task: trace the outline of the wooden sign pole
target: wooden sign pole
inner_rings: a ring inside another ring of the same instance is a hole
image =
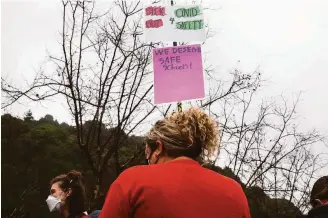
[[[182,112],[182,103],[180,102],[178,102],[177,105],[178,112]],[[173,46],[177,46],[177,42],[173,42]],[[171,0],[171,6],[175,5],[174,4],[173,0]]]

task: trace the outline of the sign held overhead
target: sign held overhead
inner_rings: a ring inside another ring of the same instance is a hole
[[[184,45],[186,46],[181,46],[158,48],[153,49],[154,79],[154,103],[159,104],[177,102],[186,100],[201,99],[205,97],[204,82],[201,51],[200,45]]]
[[[191,5],[187,6],[150,6],[145,9],[145,15],[144,17],[145,27],[144,31],[145,35],[145,40],[149,42],[164,41],[198,41],[203,42],[205,39],[205,30],[203,16],[203,10],[201,5]]]

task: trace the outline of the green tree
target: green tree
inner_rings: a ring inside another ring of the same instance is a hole
[[[34,119],[33,115],[31,111],[32,110],[28,110],[25,114],[24,121],[33,121]]]
[[[76,145],[76,137],[65,128],[54,122],[50,123],[45,123],[41,121],[34,121],[31,126],[30,119],[24,119],[24,121],[7,114],[1,117],[2,132],[1,136],[2,144],[2,196],[4,200],[2,203],[2,217],[49,217],[50,215],[45,203],[45,199],[49,193],[49,181],[55,176],[73,169],[79,170],[85,173],[91,186],[94,181],[87,164],[81,151]],[[89,195],[93,193],[88,192]]]
[[[106,178],[110,164],[111,172],[117,175],[126,165],[123,160],[127,158],[120,156],[128,135],[136,132],[145,123],[152,120],[156,114],[165,116],[169,112],[175,110],[171,105],[160,107],[152,104],[153,92],[151,63],[152,59],[151,53],[153,48],[162,43],[145,43],[142,39],[143,26],[141,17],[143,8],[141,2],[120,0],[113,2],[108,11],[116,10],[115,15],[111,13],[102,14],[94,10],[96,8],[94,2],[84,1],[62,1],[63,17],[62,16],[61,53],[58,57],[50,55],[49,59],[56,69],[54,73],[43,71],[34,78],[32,85],[25,90],[14,87],[2,79],[2,89],[7,101],[2,104],[3,108],[12,104],[22,97],[26,97],[33,101],[41,101],[59,95],[66,98],[67,105],[74,121],[76,142],[84,154],[98,183],[95,189],[95,197],[105,195],[110,184],[102,180],[111,181]],[[215,82],[215,87],[210,89],[207,100],[197,102],[202,108],[207,109],[211,105],[237,93],[252,89],[258,84],[259,74],[251,74],[246,78],[238,77],[239,72],[234,73],[232,82],[226,88],[217,85],[224,80],[216,78],[216,73],[208,67],[205,70],[209,82]],[[214,32],[209,28],[206,36],[211,36]],[[142,150],[132,154],[128,159],[143,152]],[[90,125],[86,126],[84,120],[91,120]],[[104,124],[109,132],[104,134]]]
[[[45,202],[46,197],[49,193],[49,184],[50,179],[59,174],[64,173],[72,169],[80,170],[84,173],[87,187],[86,187],[89,209],[101,209],[104,199],[104,195],[94,199],[94,187],[97,183],[96,179],[89,167],[88,162],[77,144],[75,134],[76,129],[66,124],[59,124],[55,122],[45,122],[44,117],[32,123],[28,120],[23,120],[13,117],[9,114],[5,114],[1,118],[2,132],[1,138],[2,142],[2,196],[5,200],[2,204],[2,213],[3,217],[52,217],[47,208]],[[255,186],[247,187],[238,176],[234,174],[233,170],[227,167],[221,168],[215,165],[199,160],[204,167],[231,178],[238,182],[243,187],[249,202],[252,217],[271,218],[275,217],[284,218],[293,218],[302,217],[301,211],[291,202],[285,199],[273,198],[267,195],[262,188]],[[117,155],[114,155],[109,161],[103,179],[104,184],[108,184],[115,180],[119,173],[125,169],[132,166],[145,163],[143,138],[135,135],[128,136],[123,132],[121,132],[123,140]],[[108,129],[102,124],[102,140],[107,139],[109,134],[115,134],[116,129]],[[88,120],[84,125],[86,132],[92,123]],[[95,142],[93,155],[97,155],[97,145]],[[102,192],[106,192],[108,187],[102,186]],[[119,167],[119,171],[115,170]]]

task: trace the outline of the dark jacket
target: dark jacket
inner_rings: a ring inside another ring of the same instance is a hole
[[[308,214],[307,218],[328,218],[328,205],[320,205],[322,206],[318,206],[310,210]]]

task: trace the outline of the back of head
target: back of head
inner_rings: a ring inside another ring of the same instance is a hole
[[[314,183],[310,196],[310,201],[312,205],[312,206],[316,207],[315,206],[323,202],[328,202],[328,176],[324,176],[320,178]]]
[[[56,177],[51,180],[50,185],[51,185],[58,182],[60,188],[65,192],[66,192],[71,189],[71,194],[67,197],[66,202],[68,207],[68,211],[71,217],[82,213],[86,210],[85,205],[85,198],[86,200],[85,192],[85,188],[83,178],[81,173],[77,171],[73,170],[65,174],[63,174]]]
[[[171,157],[187,156],[193,159],[197,159],[205,149],[210,152],[218,145],[219,138],[218,137],[218,132],[216,122],[199,109],[191,108],[182,112],[175,112],[156,123],[146,136],[146,142],[152,149],[156,149],[156,141],[160,139],[167,155]]]

